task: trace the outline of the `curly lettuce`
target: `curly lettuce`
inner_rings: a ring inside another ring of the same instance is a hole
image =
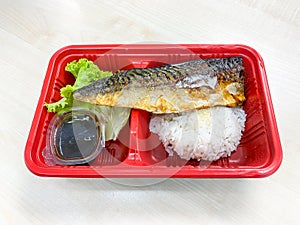
[[[75,60],[67,64],[65,70],[71,73],[76,79],[74,85],[67,85],[60,90],[60,94],[62,98],[58,101],[53,103],[47,103],[43,104],[47,107],[49,113],[50,112],[58,113],[60,114],[67,111],[72,107],[73,103],[73,92],[78,89],[88,85],[98,80],[112,75],[112,72],[108,71],[101,71],[93,62],[86,59],[87,58],[82,58],[77,61]]]
[[[48,103],[43,104],[47,107],[48,112],[52,112],[60,114],[69,111],[72,107],[74,103],[73,92],[78,89],[88,85],[98,80],[112,75],[113,73],[109,71],[103,71],[99,69],[97,65],[90,61],[85,58],[82,58],[77,61],[75,60],[67,64],[65,70],[71,73],[76,79],[74,85],[67,85],[60,90],[60,94],[62,98],[58,102]],[[115,140],[121,130],[127,122],[130,114],[130,108],[122,108],[106,106],[100,106],[92,105],[88,103],[81,103],[88,106],[96,107],[103,115],[107,119],[105,136],[107,140]]]

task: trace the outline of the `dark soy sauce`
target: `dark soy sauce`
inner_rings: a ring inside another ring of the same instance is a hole
[[[58,157],[64,160],[70,160],[83,159],[89,157],[96,149],[99,137],[99,129],[93,116],[81,114],[83,115],[74,115],[61,122],[61,123],[56,133],[56,151]]]

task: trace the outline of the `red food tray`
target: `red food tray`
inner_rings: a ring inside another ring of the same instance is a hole
[[[263,61],[260,55],[253,49],[244,45],[220,45],[186,44],[181,45],[167,44],[144,44],[126,45],[110,44],[108,45],[77,45],[64,47],[56,52],[50,60],[43,86],[25,149],[25,162],[30,171],[39,176],[74,177],[166,177],[185,178],[220,178],[265,177],[270,175],[278,169],[282,160],[282,151]],[[60,99],[59,88],[74,82],[74,77],[64,70],[67,63],[85,57],[93,61],[103,70],[109,70],[113,71],[135,67],[149,67],[159,65],[164,62],[172,63],[181,62],[191,59],[196,55],[201,58],[212,58],[238,56],[243,57],[243,64],[245,68],[245,92],[246,100],[244,107],[247,117],[244,134],[237,150],[229,157],[220,159],[208,165],[202,165],[192,160],[184,162],[175,156],[168,156],[162,145],[156,146],[151,149],[151,141],[149,129],[149,113],[141,110],[132,110],[130,119],[119,135],[120,140],[108,142],[107,146],[90,165],[66,166],[49,166],[45,164],[42,154],[46,144],[46,135],[48,126],[54,114],[48,113],[43,105],[44,102],[52,102]]]

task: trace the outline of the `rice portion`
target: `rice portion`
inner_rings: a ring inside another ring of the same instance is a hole
[[[246,115],[243,109],[240,107],[231,108],[227,107],[213,107],[211,108],[198,110],[194,110],[178,114],[153,115],[150,121],[150,131],[158,135],[166,150],[171,154],[175,151],[180,157],[187,160],[192,159],[200,159],[212,161],[217,160],[222,157],[230,156],[232,151],[235,151],[241,139],[245,124],[246,119]]]

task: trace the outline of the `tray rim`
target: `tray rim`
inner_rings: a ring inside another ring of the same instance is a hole
[[[272,126],[270,129],[270,135],[272,138],[274,145],[272,161],[266,166],[261,168],[229,169],[231,168],[221,169],[216,169],[202,170],[200,174],[198,169],[194,169],[187,166],[183,167],[176,173],[171,176],[171,178],[254,178],[260,178],[269,176],[278,170],[282,162],[282,149],[272,101],[267,78],[263,59],[257,51],[251,47],[243,44],[85,44],[83,45],[70,45],[63,47],[55,52],[50,59],[47,69],[37,106],[34,115],[25,148],[24,155],[25,163],[28,169],[34,174],[39,176],[58,177],[95,178],[99,178],[104,177],[97,173],[92,169],[85,169],[85,174],[80,174],[80,167],[76,168],[72,167],[72,170],[58,170],[55,168],[39,166],[34,161],[31,153],[35,135],[37,132],[37,127],[36,125],[41,118],[43,109],[43,104],[49,89],[49,85],[56,61],[70,50],[105,49],[109,50],[123,45],[142,48],[149,47],[174,47],[178,46],[190,48],[222,48],[226,49],[230,48],[243,49],[247,51],[255,56],[259,65],[261,76],[263,83],[263,89],[266,99],[266,106],[269,113],[267,113],[269,122]],[[117,173],[121,170],[113,170],[111,166],[105,166],[106,173],[101,173],[107,177],[113,177],[128,178],[132,177],[137,178],[156,178],[166,177],[162,174],[155,171],[160,168],[149,167],[151,172],[141,175],[140,171],[147,171],[146,168],[135,170],[131,168],[126,175]]]

